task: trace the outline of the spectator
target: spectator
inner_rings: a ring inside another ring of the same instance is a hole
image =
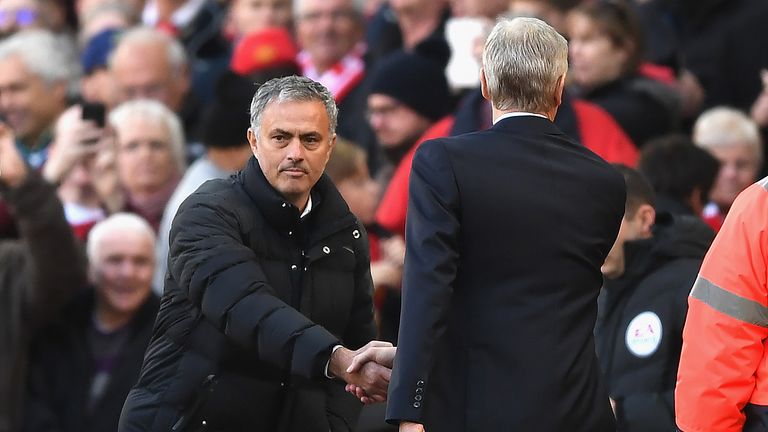
[[[683,325],[687,308],[687,297],[703,258],[713,238],[713,233],[701,220],[693,216],[676,216],[666,213],[657,213],[654,207],[655,195],[652,188],[639,172],[620,166],[627,188],[626,209],[618,236],[601,269],[606,279],[598,299],[598,318],[595,331],[597,352],[617,418],[617,429],[621,432],[658,432],[674,430],[673,393],[680,353]]]
[[[84,259],[67,223],[53,187],[27,166],[14,143],[15,137],[8,126],[0,124],[0,189],[5,200],[13,210],[18,222],[21,239],[0,241],[0,299],[0,344],[3,348],[0,352],[0,432],[14,432],[20,429],[20,418],[22,406],[28,344],[30,337],[63,307],[85,283],[86,276]]]
[[[106,214],[98,186],[104,179],[96,169],[99,153],[107,154],[112,152],[113,138],[98,125],[91,121],[83,119],[83,110],[81,105],[73,105],[59,117],[54,130],[54,136],[48,160],[43,169],[43,175],[50,183],[58,185],[58,194],[63,203],[65,215],[77,238],[84,242],[90,229],[98,222],[106,217]]]
[[[712,155],[693,144],[687,137],[680,135],[673,135],[654,140],[648,143],[641,153],[638,169],[650,183],[657,194],[656,207],[657,212],[667,212],[673,214],[688,214],[700,217],[709,197],[710,192],[717,176],[720,164]]]
[[[451,15],[448,0],[395,0],[384,3],[372,18],[366,36],[366,40],[368,47],[366,58],[369,67],[374,68],[381,58],[397,50],[412,51],[419,44],[430,39],[436,39],[446,41],[445,36],[446,24]]]
[[[88,243],[89,273],[92,287],[73,301],[61,316],[36,341],[30,355],[29,383],[23,431],[96,432],[116,430],[122,406],[130,389],[137,380],[159,305],[159,298],[153,295],[150,287],[154,264],[154,232],[146,222],[136,215],[122,213],[113,215],[96,225],[91,232]]]
[[[703,112],[694,125],[693,139],[696,144],[709,152],[720,161],[720,170],[709,197],[709,202],[704,209],[703,216],[713,229],[718,230],[737,195],[756,181],[763,162],[763,146],[760,132],[755,122],[742,112],[731,108],[719,107]]]
[[[191,91],[190,72],[185,51],[180,43],[157,30],[141,27],[130,30],[123,34],[111,56],[109,66],[111,76],[115,85],[113,107],[129,100],[146,98],[160,101],[181,118],[187,138],[194,141],[196,128],[199,121],[200,102]]]
[[[447,136],[453,121],[450,115],[455,102],[448,86],[444,71],[449,55],[447,44],[439,40],[430,40],[417,48],[414,52],[398,51],[382,59],[372,74],[368,99],[368,109],[369,121],[394,171],[391,181],[384,180],[385,192],[377,213],[377,222],[384,228],[395,234],[404,235],[408,177],[412,157],[419,144],[427,139]]]
[[[297,58],[304,75],[322,84],[330,90],[339,108],[338,135],[347,139],[363,147],[367,151],[371,171],[375,173],[381,164],[374,137],[365,119],[365,111],[367,91],[364,82],[366,70],[363,58],[363,45],[361,44],[364,28],[362,2],[355,0],[297,0],[293,9],[298,44],[301,50]]]
[[[69,46],[64,44],[51,33],[41,30],[31,30],[16,34],[0,42],[0,111],[0,115],[14,132],[17,147],[25,160],[33,169],[40,169],[47,159],[52,130],[55,120],[66,108],[70,86],[75,77],[76,66]],[[0,203],[0,238],[12,237],[16,234],[13,219],[5,206]]]
[[[20,33],[0,42],[0,91],[3,95],[0,99],[0,112],[14,131],[19,149],[32,168],[37,169],[44,164],[51,139],[51,131],[57,117],[65,110],[71,82],[75,78],[76,66],[69,50],[52,34],[45,31],[39,30]]]
[[[114,87],[108,68],[108,59],[117,44],[117,40],[121,34],[121,30],[111,28],[103,31],[95,35],[87,41],[81,55],[82,75],[80,81],[81,96],[83,100],[92,103],[97,103],[108,106],[112,103],[112,98]]]
[[[177,39],[183,46],[188,55],[191,77],[191,83],[195,94],[204,104],[211,100],[214,84],[219,75],[225,71],[229,58],[230,44],[223,34],[223,29],[226,18],[226,5],[217,0],[149,0],[144,3],[141,20],[144,25],[155,28]]]
[[[595,103],[610,113],[637,146],[642,147],[648,140],[676,131],[679,113],[679,98],[672,88],[660,82],[638,76],[638,69],[643,57],[643,42],[636,16],[628,5],[620,1],[583,4],[571,11],[568,21],[570,64],[570,75],[576,95]]]
[[[115,155],[115,166],[119,188],[114,194],[124,193],[122,209],[142,216],[157,231],[165,208],[186,167],[183,147],[184,137],[179,121],[175,114],[157,101],[147,100],[138,100],[124,103],[109,114],[109,124],[116,132]]]
[[[229,9],[227,30],[235,41],[250,34],[250,33],[272,27],[279,27],[291,30],[293,13],[292,8],[293,4],[293,0],[231,0]]]
[[[418,45],[428,39],[433,38],[444,40],[445,23],[450,15],[449,0],[390,0],[390,5],[397,19],[402,41],[402,48],[407,51],[413,50]],[[486,0],[483,4],[488,4],[494,2]]]

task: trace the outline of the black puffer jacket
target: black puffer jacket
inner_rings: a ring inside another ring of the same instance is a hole
[[[597,354],[607,381],[611,397],[617,401],[617,425],[619,431],[655,432],[675,430],[673,396],[682,342],[682,332],[686,314],[688,296],[704,256],[714,237],[712,230],[701,220],[692,216],[673,216],[667,213],[659,213],[652,239],[627,242],[625,246],[626,272],[618,279],[606,281],[598,301],[599,311],[596,329]]]
[[[302,220],[299,211],[270,186],[253,157],[245,169],[229,179],[208,181],[182,204],[171,228],[169,270],[161,307],[139,381],[128,397],[121,418],[119,431],[203,430],[212,431],[347,431],[355,423],[361,404],[344,391],[344,382],[328,380],[323,373],[333,347],[339,342],[354,350],[374,337],[367,235],[325,174],[312,190],[312,211]]]

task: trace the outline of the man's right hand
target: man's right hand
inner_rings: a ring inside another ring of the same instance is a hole
[[[329,371],[332,376],[342,379],[350,385],[360,389],[373,402],[382,402],[386,400],[388,386],[391,374],[391,365],[387,367],[372,361],[361,364],[354,362],[356,356],[373,348],[389,348],[394,350],[391,343],[378,341],[372,341],[362,348],[356,351],[352,351],[343,347],[336,350],[332,355],[329,364]]]

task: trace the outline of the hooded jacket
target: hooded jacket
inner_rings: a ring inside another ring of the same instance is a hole
[[[595,331],[598,357],[607,381],[611,398],[616,401],[618,431],[674,431],[674,412],[673,395],[682,341],[682,332],[687,310],[687,298],[705,254],[714,236],[712,230],[700,219],[689,216],[673,216],[668,213],[658,213],[653,238],[627,242],[625,246],[626,271],[620,278],[606,281],[598,301],[598,318]]]

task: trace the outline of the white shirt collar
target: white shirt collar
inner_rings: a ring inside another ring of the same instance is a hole
[[[308,200],[304,210],[301,215],[300,218],[304,218],[305,216],[309,214],[312,208],[312,204],[311,193],[310,196],[309,195]]]
[[[535,113],[525,112],[510,112],[502,115],[495,119],[493,122],[494,125],[500,121],[507,118],[525,116],[533,116],[548,119],[545,115]]]
[[[178,28],[183,28],[191,22],[204,5],[206,0],[189,0],[171,15],[171,22]],[[142,12],[142,23],[149,26],[156,26],[159,20],[159,16],[156,3],[156,0],[148,0]]]

